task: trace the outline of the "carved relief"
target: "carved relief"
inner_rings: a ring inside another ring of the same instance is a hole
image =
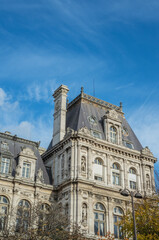
[[[153,158],[153,155],[149,148],[147,146],[141,150],[141,153],[145,155],[152,156]]]
[[[83,202],[82,209],[82,223],[85,224],[87,223],[87,205],[84,203]]]
[[[21,174],[21,166],[19,165],[17,165],[16,170],[16,176],[20,176]]]
[[[106,116],[109,118],[116,119],[114,120],[119,120],[118,115],[118,114],[115,110],[111,109],[113,110],[109,110],[106,112]]]
[[[81,161],[81,171],[84,173],[86,173],[86,160],[85,156],[82,156]]]
[[[37,173],[37,175],[36,179],[37,183],[43,183],[44,181],[43,173],[42,169],[39,169]]]

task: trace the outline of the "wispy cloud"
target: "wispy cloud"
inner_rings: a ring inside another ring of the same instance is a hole
[[[114,89],[119,90],[123,89],[128,88],[134,85],[135,84],[131,82],[131,83],[119,86]]]

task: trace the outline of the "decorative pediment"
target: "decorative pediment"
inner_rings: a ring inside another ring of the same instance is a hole
[[[108,118],[114,119],[115,120],[119,120],[119,117],[117,112],[113,109],[111,110],[109,110],[107,111],[105,116]]]
[[[152,156],[153,158],[153,154],[148,147],[147,145],[146,147],[141,150],[141,153],[145,155]]]
[[[37,158],[34,153],[34,152],[31,148],[25,147],[23,148],[22,149],[22,150],[19,155],[23,155],[28,156],[28,157],[37,159]]]

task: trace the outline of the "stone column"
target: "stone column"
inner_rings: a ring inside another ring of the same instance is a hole
[[[108,186],[111,185],[111,173],[110,160],[110,156],[108,153],[107,158],[107,182]]]
[[[77,179],[81,174],[80,175],[81,172],[81,157],[80,152],[81,146],[79,142],[77,142]]]
[[[152,191],[155,191],[155,186],[154,173],[154,168],[155,167],[151,166],[151,180],[150,178],[151,181]]]
[[[142,170],[143,176],[142,174],[143,180],[143,191],[146,191],[146,185],[145,172],[145,165],[146,164],[142,163]]]
[[[92,179],[92,166],[93,168],[92,163],[92,150],[89,146],[88,150],[87,159],[87,177],[88,179]]]
[[[127,165],[127,161],[128,160],[124,159],[124,182],[125,188],[128,188],[128,176]]]

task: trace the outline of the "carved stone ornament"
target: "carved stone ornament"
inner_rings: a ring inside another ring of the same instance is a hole
[[[149,148],[148,147],[147,145],[146,147],[141,150],[141,153],[145,155],[152,156],[153,158],[153,155]]]
[[[37,158],[35,155],[33,150],[27,147],[22,148],[22,151],[20,153],[20,155],[25,155],[29,156],[33,158],[34,158],[38,159]]]
[[[86,160],[85,156],[82,156],[81,161],[81,171],[84,173],[86,173]]]
[[[115,110],[111,109],[113,110],[108,110],[106,113],[107,118],[116,119],[114,120],[119,120],[118,115],[118,114]]]
[[[19,165],[17,165],[16,170],[16,176],[20,176],[21,172],[21,166]]]
[[[39,169],[37,173],[36,181],[39,183],[43,183],[44,181],[43,173],[42,169]]]
[[[91,134],[90,130],[86,127],[82,127],[82,128],[78,130],[78,133],[81,133],[85,135],[91,135]]]
[[[84,203],[83,202],[82,209],[82,223],[85,224],[87,223],[87,205]]]

